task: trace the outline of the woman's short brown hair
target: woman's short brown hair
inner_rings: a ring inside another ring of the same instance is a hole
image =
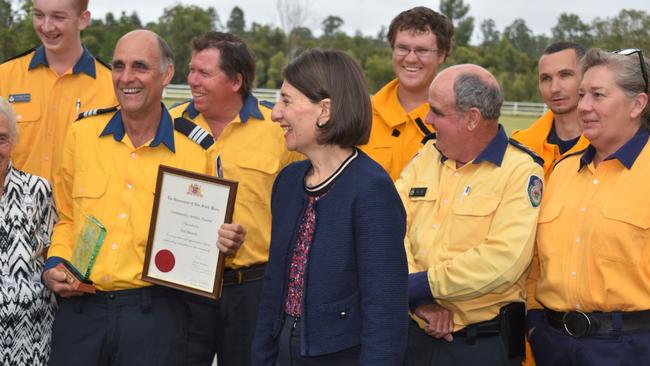
[[[330,120],[319,129],[318,143],[323,144],[336,145],[346,148],[366,144],[369,139],[372,117],[370,98],[363,73],[359,65],[348,55],[340,51],[330,50],[311,49],[304,52],[286,66],[283,72],[284,79],[308,98],[312,103],[317,103],[327,98],[331,99],[330,108]]]

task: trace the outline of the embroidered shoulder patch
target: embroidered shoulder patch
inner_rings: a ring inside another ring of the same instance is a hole
[[[527,191],[529,201],[532,207],[539,207],[542,198],[543,190],[543,182],[541,178],[535,175],[531,175],[528,180]]]

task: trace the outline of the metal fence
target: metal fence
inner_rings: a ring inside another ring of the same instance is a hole
[[[501,112],[505,115],[516,116],[528,116],[533,117],[540,116],[548,110],[544,103],[522,102],[518,102],[504,101]],[[176,84],[172,84],[165,89],[163,97],[169,104],[172,104],[186,100],[191,98],[191,94],[188,85]],[[253,90],[254,96],[261,100],[265,100],[274,103],[278,101],[280,97],[280,91],[276,89],[262,89],[258,88]]]

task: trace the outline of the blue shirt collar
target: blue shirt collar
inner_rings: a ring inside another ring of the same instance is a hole
[[[603,160],[606,160],[618,159],[628,170],[632,167],[635,161],[647,143],[649,138],[649,133],[644,127],[640,127],[637,131],[635,135],[615,152]],[[581,157],[579,170],[593,161],[597,150],[591,145],[589,145]]]
[[[96,78],[96,72],[94,58],[90,53],[85,46],[82,45],[83,51],[80,58],[77,62],[73,67],[72,72],[74,74],[78,74],[82,72],[92,77],[92,78]],[[29,65],[28,70],[31,70],[41,65],[49,67],[44,46],[40,45],[42,46],[37,47]]]
[[[242,107],[239,112],[240,122],[246,122],[251,116],[260,120],[265,119],[259,108],[258,102],[257,98],[249,94],[244,98]],[[198,116],[199,112],[197,110],[192,99],[186,108],[184,112],[187,113],[190,118],[194,119]]]
[[[509,143],[508,141],[508,137],[502,125],[499,124],[498,131],[494,138],[490,142],[478,156],[473,160],[473,164],[478,164],[484,161],[488,161],[494,164],[499,167],[501,166],[506,150]]]
[[[175,152],[174,135],[174,131],[172,119],[166,108],[161,103],[162,113],[161,120],[153,140],[149,145],[151,147],[155,147],[162,143],[172,152]],[[113,135],[114,140],[120,142],[124,138],[125,132],[124,126],[121,113],[121,110],[118,110],[109,121],[103,131],[101,132],[100,137],[108,135]]]

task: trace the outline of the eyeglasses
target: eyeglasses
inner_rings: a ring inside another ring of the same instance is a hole
[[[644,57],[641,49],[621,49],[613,52],[613,53],[627,56],[629,55],[638,54],[642,76],[644,80],[645,86],[644,92],[648,93],[649,87],[649,83],[648,74],[646,68]]]
[[[430,56],[435,52],[439,51],[438,49],[420,48],[411,48],[404,45],[396,45],[392,51],[398,56],[405,56],[409,55],[411,51],[419,58],[426,58]]]

